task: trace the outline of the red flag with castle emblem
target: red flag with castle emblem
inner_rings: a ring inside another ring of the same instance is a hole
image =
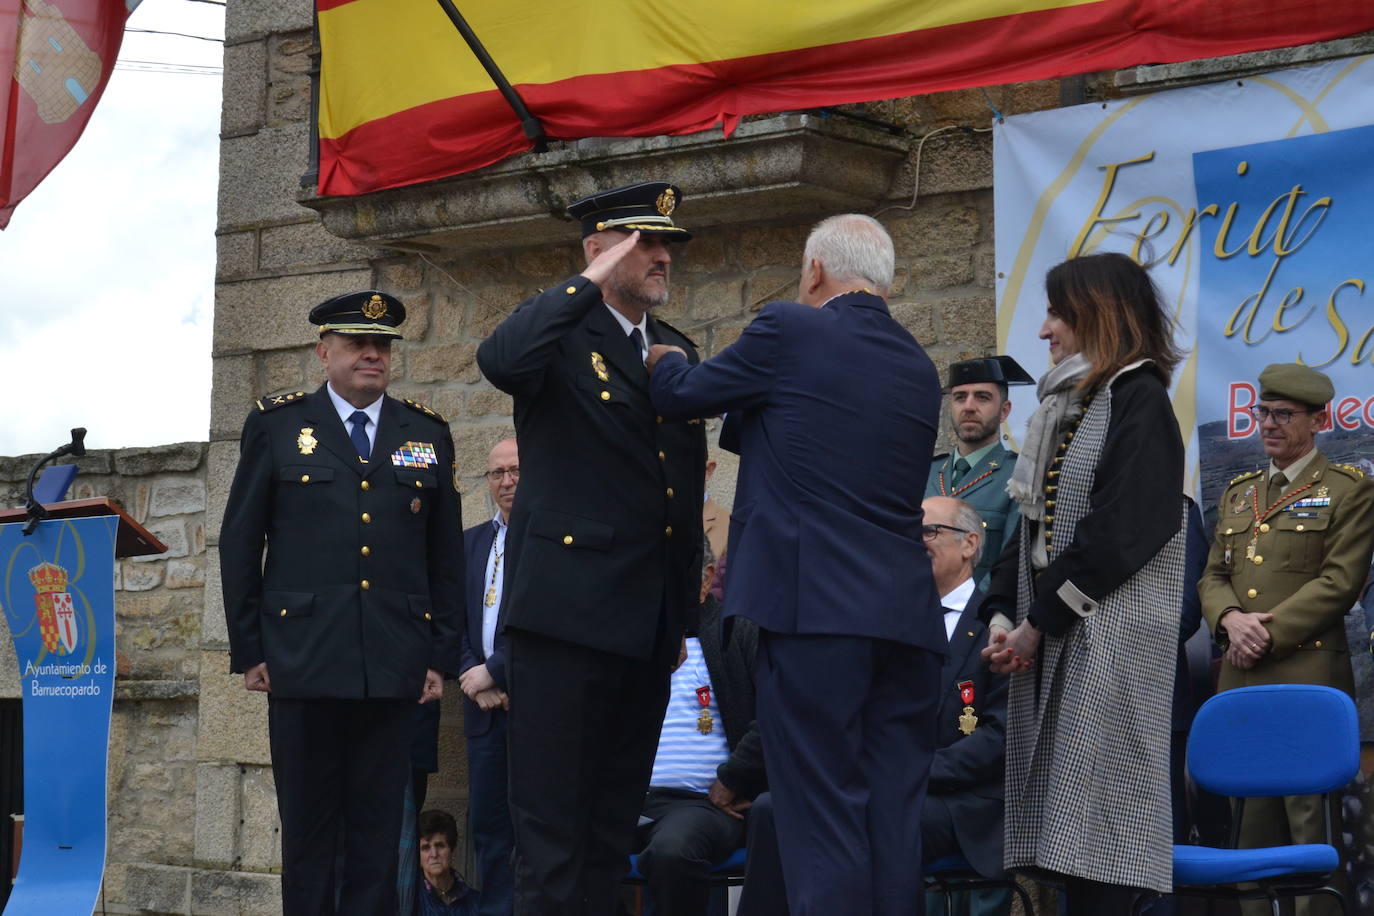
[[[125,21],[141,0],[0,0],[0,72],[8,76],[0,125],[0,230],[6,226],[16,205],[38,185],[76,143],[102,93],[114,65],[121,44]]]

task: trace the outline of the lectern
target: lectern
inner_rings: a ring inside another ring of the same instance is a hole
[[[3,916],[90,916],[97,900],[105,866],[108,750],[116,663],[114,587],[115,559],[165,552],[165,546],[109,498],[54,502],[41,507],[43,520],[30,524],[33,508],[0,511],[0,602],[15,645],[23,708],[24,836],[19,871]]]

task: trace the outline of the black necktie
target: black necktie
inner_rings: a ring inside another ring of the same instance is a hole
[[[629,334],[629,338],[634,345],[637,358],[643,363],[645,359],[645,353],[644,338],[639,328],[634,326]]]
[[[366,431],[366,426],[369,420],[367,414],[361,410],[355,410],[348,419],[351,426],[350,438],[361,460],[367,461],[371,452],[371,446]]]

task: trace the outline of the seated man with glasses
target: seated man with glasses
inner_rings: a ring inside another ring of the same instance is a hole
[[[1344,622],[1363,585],[1374,545],[1374,485],[1356,467],[1330,462],[1315,446],[1316,433],[1329,425],[1328,404],[1335,394],[1331,379],[1315,369],[1293,363],[1268,365],[1259,375],[1259,402],[1252,410],[1268,466],[1235,477],[1222,494],[1214,539],[1199,589],[1203,614],[1224,654],[1217,689],[1281,683],[1317,684],[1339,688],[1354,696],[1354,682]],[[1318,795],[1252,800],[1246,802],[1239,840],[1242,847],[1324,842]],[[1255,911],[1269,912],[1267,902]],[[1340,831],[1337,808],[1334,829]]]

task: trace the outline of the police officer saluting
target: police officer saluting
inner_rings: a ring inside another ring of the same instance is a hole
[[[1233,479],[1221,497],[1215,537],[1199,588],[1203,613],[1225,653],[1218,685],[1221,690],[1258,684],[1301,683],[1336,687],[1354,696],[1354,683],[1343,620],[1362,587],[1374,546],[1374,485],[1356,468],[1330,462],[1315,446],[1316,431],[1326,425],[1334,386],[1324,373],[1295,363],[1270,365],[1259,374],[1260,398],[1252,410],[1269,464]],[[1241,847],[1324,842],[1318,795],[1281,799],[1251,799],[1246,803],[1240,834]]]
[[[581,223],[586,269],[521,304],[477,350],[478,364],[494,386],[513,395],[521,474],[506,541],[505,623],[508,640],[510,802],[515,836],[515,913],[551,916],[612,913],[650,776],[669,686],[684,629],[696,612],[701,570],[705,438],[701,422],[665,421],[651,406],[644,362],[649,344],[677,345],[697,358],[690,340],[651,314],[667,301],[672,244],[691,238],[671,217],[683,195],[671,183],[651,181],[599,193],[571,204],[568,214]]]
[[[450,431],[441,416],[418,404],[386,396],[393,339],[406,315],[402,303],[384,292],[366,290],[335,297],[311,309],[309,320],[321,328],[316,350],[329,381],[314,393],[297,392],[261,399],[244,424],[238,465],[219,538],[232,671],[244,674],[247,690],[267,691],[271,752],[282,826],[283,913],[292,916],[338,913],[395,916],[398,845],[416,702],[438,701],[444,676],[459,672],[464,580],[461,517]],[[335,872],[336,843],[342,829],[345,845],[342,874]]]
[[[1018,456],[1000,443],[1000,428],[1012,408],[1008,386],[1035,383],[1012,357],[1004,355],[955,362],[949,368],[947,391],[948,418],[957,441],[955,452],[933,460],[924,497],[944,496],[962,499],[973,507],[984,520],[982,556],[972,575],[976,583],[985,588],[989,572],[1013,536],[1019,516],[1006,487]]]

